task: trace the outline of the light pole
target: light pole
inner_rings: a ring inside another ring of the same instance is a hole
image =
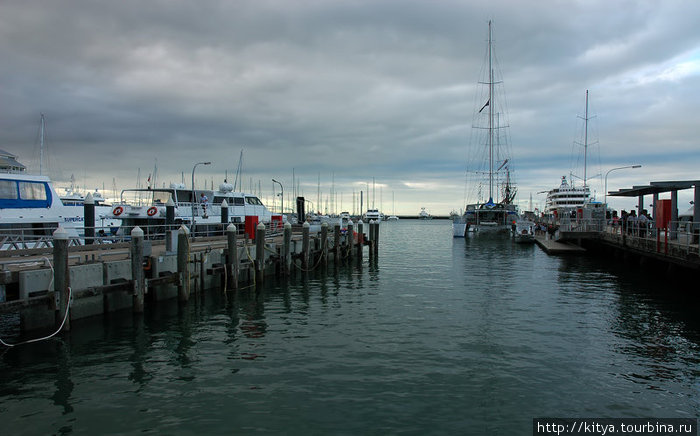
[[[604,200],[606,211],[607,209],[607,178],[609,173],[613,171],[618,170],[630,168],[639,168],[643,166],[639,164],[635,165],[631,165],[613,168],[607,171],[605,177],[605,202]]]
[[[194,236],[195,213],[195,204],[197,200],[195,193],[194,180],[195,170],[198,165],[209,165],[212,163],[209,161],[207,162],[199,162],[194,165],[192,171],[192,183],[191,187],[192,193],[192,220],[191,227],[192,225],[192,230],[191,234]]]
[[[283,185],[278,181],[274,179],[272,179],[272,182],[279,184],[281,189],[281,212],[284,222],[284,211],[283,207],[284,195]]]

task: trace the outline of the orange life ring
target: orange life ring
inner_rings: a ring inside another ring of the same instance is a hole
[[[122,214],[124,210],[122,206],[118,206],[113,209],[113,215],[118,216]]]
[[[158,211],[158,210],[154,205],[147,210],[147,215],[150,216],[154,216]]]

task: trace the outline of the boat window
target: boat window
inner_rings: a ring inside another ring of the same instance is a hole
[[[45,184],[40,182],[19,182],[20,197],[25,200],[47,200],[47,196],[45,186]]]
[[[0,199],[17,199],[17,189],[16,182],[11,180],[0,180]]]
[[[261,201],[256,197],[245,197],[246,201],[246,203],[254,205],[262,205]]]
[[[245,205],[245,201],[243,197],[234,197],[233,200],[233,205],[236,206],[243,206]]]
[[[171,196],[171,193],[166,191],[154,191],[153,194],[153,203],[158,204],[167,204],[167,203]]]
[[[191,196],[191,191],[187,191],[180,190],[176,191],[177,198],[177,202],[183,202],[188,203],[186,202],[191,202],[192,194]]]
[[[219,196],[215,196],[213,200],[213,204],[220,205],[226,197]],[[229,203],[228,199],[227,201],[227,205]]]

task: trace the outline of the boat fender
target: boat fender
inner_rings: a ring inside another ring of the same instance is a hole
[[[114,214],[112,215],[118,216],[122,214],[124,209],[123,208],[122,206],[118,206],[114,208],[112,212]]]
[[[158,211],[158,210],[154,205],[147,210],[147,215],[150,216],[154,216]]]

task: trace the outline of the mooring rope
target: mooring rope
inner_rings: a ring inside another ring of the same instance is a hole
[[[37,342],[50,339],[57,335],[63,328],[67,320],[69,313],[72,300],[72,290],[70,286],[68,288],[68,300],[64,317],[58,329],[53,333],[47,336],[39,338],[28,340],[14,344],[7,343],[0,337],[0,344],[1,344],[7,347],[15,347],[21,345]],[[53,284],[54,273],[54,269],[50,262],[48,258],[44,257],[42,258],[46,261],[51,269],[51,278],[48,289],[51,289],[51,285]]]

